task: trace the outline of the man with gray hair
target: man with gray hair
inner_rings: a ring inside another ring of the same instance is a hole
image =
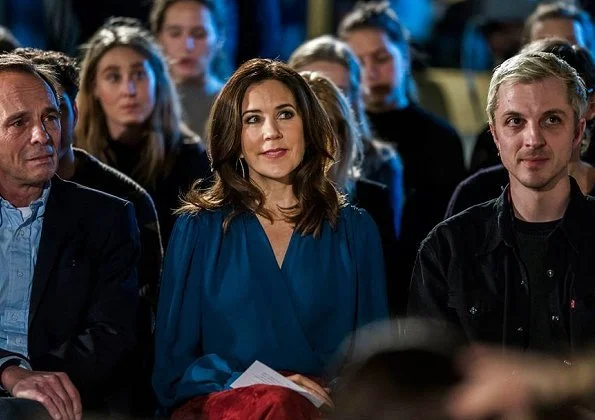
[[[104,403],[110,392],[113,379],[120,370],[136,339],[135,317],[138,300],[136,265],[139,249],[138,229],[133,207],[129,202],[55,177],[61,137],[59,102],[51,75],[24,58],[14,54],[2,54],[0,58],[0,390],[13,397],[41,402],[53,419],[81,419],[83,403],[87,407]],[[11,401],[0,399],[0,413],[11,412],[4,407]]]
[[[487,111],[490,129],[509,178],[509,184],[498,198],[473,207],[437,225],[423,242],[419,250],[412,279],[408,314],[445,319],[459,325],[470,341],[488,342],[546,352],[567,359],[575,348],[581,347],[595,338],[595,284],[592,280],[595,257],[595,199],[583,195],[576,181],[568,175],[568,165],[573,149],[581,141],[585,128],[586,90],[583,82],[572,67],[552,54],[537,52],[520,54],[505,61],[495,70],[489,87]]]

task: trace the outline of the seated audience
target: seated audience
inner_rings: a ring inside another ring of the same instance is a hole
[[[22,57],[32,60],[34,64],[45,66],[52,71],[57,83],[55,87],[59,96],[61,115],[61,141],[57,174],[63,179],[105,192],[133,203],[139,227],[141,247],[138,270],[139,288],[140,296],[144,297],[156,304],[158,285],[163,254],[157,214],[153,201],[147,192],[140,185],[124,174],[101,162],[81,149],[73,147],[74,139],[74,131],[78,118],[78,111],[75,102],[79,86],[79,70],[73,58],[56,51],[47,51],[31,48],[18,48],[14,52]]]
[[[402,158],[404,169],[405,201],[400,239],[402,256],[407,263],[406,278],[410,276],[418,245],[433,227],[442,220],[449,199],[456,186],[466,176],[461,139],[454,128],[447,122],[421,108],[417,103],[412,72],[411,51],[407,32],[387,2],[371,2],[357,4],[352,11],[345,15],[339,24],[339,35],[352,49],[362,64],[365,106],[373,130],[379,138],[394,145]]]
[[[347,44],[329,35],[325,35],[305,42],[294,51],[288,60],[288,64],[298,71],[314,71],[319,72],[330,79],[334,84],[342,90],[351,105],[358,127],[362,141],[363,153],[356,157],[356,163],[359,163],[361,175],[365,178],[386,185],[391,194],[397,237],[400,233],[402,209],[404,203],[403,170],[401,159],[392,146],[373,138],[369,123],[364,108],[361,84],[361,71],[359,61]]]
[[[58,165],[61,129],[59,99],[46,70],[17,55],[7,53],[0,57],[0,263],[0,358],[0,386],[12,397],[35,400],[43,404],[53,419],[81,419],[82,408],[102,407],[122,377],[124,364],[135,344],[138,291],[136,265],[139,249],[138,229],[133,207],[129,202],[61,179],[55,175]]]
[[[225,37],[223,23],[225,18],[224,1],[218,0],[155,0],[152,5],[150,16],[151,31],[162,47],[169,65],[170,72],[178,90],[183,111],[183,119],[193,131],[202,135],[206,129],[205,125],[212,105],[223,84],[221,71],[221,67],[228,66],[226,54],[223,43]]]
[[[63,179],[108,193],[131,202],[134,206],[139,227],[141,250],[138,267],[139,300],[139,312],[137,317],[139,341],[136,354],[132,356],[133,362],[138,362],[138,369],[135,373],[134,394],[141,394],[136,405],[140,407],[148,407],[147,396],[151,394],[150,381],[152,338],[154,318],[163,253],[156,210],[153,201],[147,192],[129,177],[101,162],[81,149],[73,148],[74,130],[78,117],[78,111],[74,102],[78,92],[79,81],[78,76],[78,68],[73,59],[61,52],[40,50],[31,48],[18,48],[14,53],[32,60],[34,64],[45,66],[52,70],[57,83],[55,87],[59,97],[61,114],[61,141],[57,174]],[[135,406],[135,401],[130,401],[131,397],[126,396],[122,409]]]
[[[509,177],[509,184],[499,197],[469,209],[438,224],[422,243],[416,260],[409,298],[408,315],[445,319],[462,329],[468,340],[549,353],[560,359],[565,359],[595,339],[594,284],[592,280],[595,245],[592,239],[595,234],[595,200],[583,194],[577,182],[567,174],[571,156],[582,141],[586,124],[587,92],[584,83],[573,67],[553,54],[544,52],[528,52],[514,56],[495,69],[488,91],[487,113],[492,133]]]
[[[525,20],[522,38],[522,46],[525,46],[531,42],[542,39],[553,37],[563,39],[582,48],[588,54],[595,53],[593,49],[595,42],[595,29],[589,15],[583,10],[567,2],[554,2],[539,5],[531,15]],[[478,134],[472,154],[469,171],[472,174],[483,168],[498,165],[500,161],[488,125]],[[583,154],[583,159],[590,163],[595,164],[595,149],[586,149]]]
[[[577,182],[583,194],[595,195],[595,167],[581,159],[581,155],[590,145],[595,119],[595,95],[593,91],[595,87],[595,63],[591,55],[585,50],[577,45],[573,46],[561,39],[553,38],[548,38],[535,41],[528,44],[523,48],[522,52],[530,52],[541,51],[553,53],[575,68],[585,83],[588,94],[588,106],[585,116],[587,120],[587,126],[581,143],[573,150],[569,166],[569,173]],[[508,183],[509,178],[506,169],[500,164],[480,170],[460,183],[450,199],[445,218],[450,217],[472,206],[498,197]]]
[[[175,220],[173,210],[179,206],[179,196],[187,191],[195,180],[208,177],[210,172],[207,156],[199,136],[189,130],[181,123],[178,98],[159,48],[148,31],[144,30],[134,19],[112,18],[96,32],[86,46],[81,66],[80,90],[77,99],[79,118],[75,131],[75,144],[98,159],[131,177],[149,192],[154,201],[158,214],[163,242],[166,245]]]
[[[320,102],[328,116],[338,141],[337,162],[331,174],[333,180],[340,189],[345,193],[351,203],[368,211],[379,229],[382,243],[387,283],[387,294],[391,313],[404,313],[406,306],[409,281],[399,282],[396,234],[394,226],[393,208],[389,193],[384,185],[376,183],[360,176],[354,159],[361,144],[361,139],[352,111],[346,98],[330,79],[316,72],[304,71],[300,73],[306,80]]]
[[[175,409],[172,418],[278,418],[309,419],[319,417],[319,411],[304,397],[289,389],[264,385],[235,389],[229,387],[241,373],[257,360],[287,375],[289,379],[320,398],[326,410],[334,405],[326,389],[325,368],[346,336],[359,327],[388,316],[381,244],[376,225],[365,211],[349,206],[330,180],[337,142],[325,112],[304,79],[290,67],[280,62],[254,58],[243,64],[226,83],[214,104],[209,125],[208,146],[215,177],[214,183],[208,189],[194,188],[186,198],[166,253],[156,328],[156,359],[153,384],[160,403],[167,409]]]

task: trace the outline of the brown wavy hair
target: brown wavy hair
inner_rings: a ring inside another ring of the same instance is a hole
[[[197,183],[186,196],[178,213],[197,213],[202,210],[215,210],[227,206],[231,209],[222,226],[225,232],[234,217],[243,212],[252,212],[273,221],[273,215],[266,209],[264,192],[247,177],[245,178],[238,164],[241,152],[242,119],[241,114],[244,96],[250,86],[269,80],[281,81],[292,93],[297,105],[297,111],[303,122],[305,149],[302,161],[292,174],[292,188],[298,203],[288,208],[280,208],[287,221],[294,224],[296,230],[303,235],[319,236],[324,222],[328,221],[334,229],[345,200],[330,180],[330,173],[337,150],[337,141],[328,117],[315,95],[301,75],[283,62],[267,59],[252,59],[240,66],[223,87],[211,110],[207,131],[207,147],[215,177],[214,184],[202,190]]]
[[[150,33],[141,26],[135,19],[114,17],[96,31],[87,44],[83,46],[84,55],[81,66],[80,89],[77,99],[79,117],[76,129],[76,145],[106,163],[110,164],[108,140],[109,136],[105,114],[100,103],[92,94],[97,72],[98,63],[105,53],[116,47],[129,47],[147,59],[156,77],[155,108],[144,124],[147,140],[140,154],[138,163],[132,174],[134,179],[144,186],[149,185],[153,186],[161,176],[165,175],[170,171],[174,161],[174,157],[183,143],[187,141],[198,142],[200,138],[188,129],[181,121],[181,111],[178,97],[160,48]]]

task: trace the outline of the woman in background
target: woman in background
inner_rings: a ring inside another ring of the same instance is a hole
[[[225,1],[219,0],[155,0],[150,11],[150,22],[151,30],[162,47],[168,62],[171,74],[179,93],[183,110],[183,118],[190,128],[201,135],[205,133],[205,126],[212,105],[223,84],[223,80],[228,76],[229,66],[226,54],[223,48],[224,32]]]
[[[338,142],[337,162],[333,168],[332,177],[337,186],[346,193],[351,203],[368,211],[379,229],[382,242],[387,284],[387,292],[391,314],[403,314],[406,308],[409,279],[400,279],[398,275],[398,256],[393,204],[388,189],[383,185],[366,179],[360,176],[360,172],[355,159],[361,149],[361,137],[351,108],[346,98],[330,79],[316,72],[300,72],[316,95],[329,118]]]
[[[166,245],[175,220],[173,209],[179,207],[179,195],[186,192],[193,182],[200,178],[206,178],[210,174],[208,159],[198,136],[181,123],[178,98],[159,48],[148,31],[144,30],[137,21],[126,18],[112,18],[92,36],[86,47],[81,66],[80,90],[77,99],[79,118],[76,128],[76,145],[84,149],[102,161],[131,177],[147,190],[154,200],[158,214],[163,241]]]
[[[400,231],[402,210],[404,202],[403,167],[400,157],[393,147],[374,138],[364,108],[361,84],[361,69],[358,59],[346,43],[328,35],[324,35],[306,42],[294,50],[287,63],[298,71],[316,71],[329,78],[336,86],[340,88],[349,101],[355,117],[362,141],[363,154],[356,157],[356,163],[360,161],[360,169],[362,177],[386,185],[391,194],[394,213],[394,222],[398,237]]]
[[[336,139],[325,112],[304,79],[290,67],[280,62],[263,59],[253,59],[243,64],[224,86],[213,107],[209,123],[208,144],[215,181],[208,189],[192,189],[182,207],[166,254],[156,328],[156,360],[153,383],[159,402],[167,410],[175,409],[172,419],[269,418],[311,419],[319,417],[319,412],[310,402],[294,391],[276,386],[260,385],[230,390],[230,385],[256,360],[286,374],[288,378],[322,400],[326,409],[334,406],[326,386],[325,370],[344,338],[364,324],[388,317],[381,245],[377,227],[365,211],[346,205],[330,178],[336,147]]]

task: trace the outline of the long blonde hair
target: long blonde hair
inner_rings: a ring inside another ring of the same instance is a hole
[[[168,158],[177,153],[185,134],[194,137],[194,141],[198,141],[198,137],[181,124],[181,113],[178,96],[169,74],[168,69],[160,49],[149,32],[141,27],[136,20],[128,18],[112,18],[95,33],[84,47],[84,56],[81,66],[80,90],[77,99],[79,118],[76,128],[76,144],[104,162],[109,163],[110,153],[108,141],[109,135],[104,110],[93,92],[99,61],[107,51],[118,46],[131,48],[146,58],[155,75],[155,106],[150,116],[145,122],[144,131],[146,140],[140,154],[138,164],[131,175],[141,184],[154,186],[158,178],[170,172],[173,159]]]

